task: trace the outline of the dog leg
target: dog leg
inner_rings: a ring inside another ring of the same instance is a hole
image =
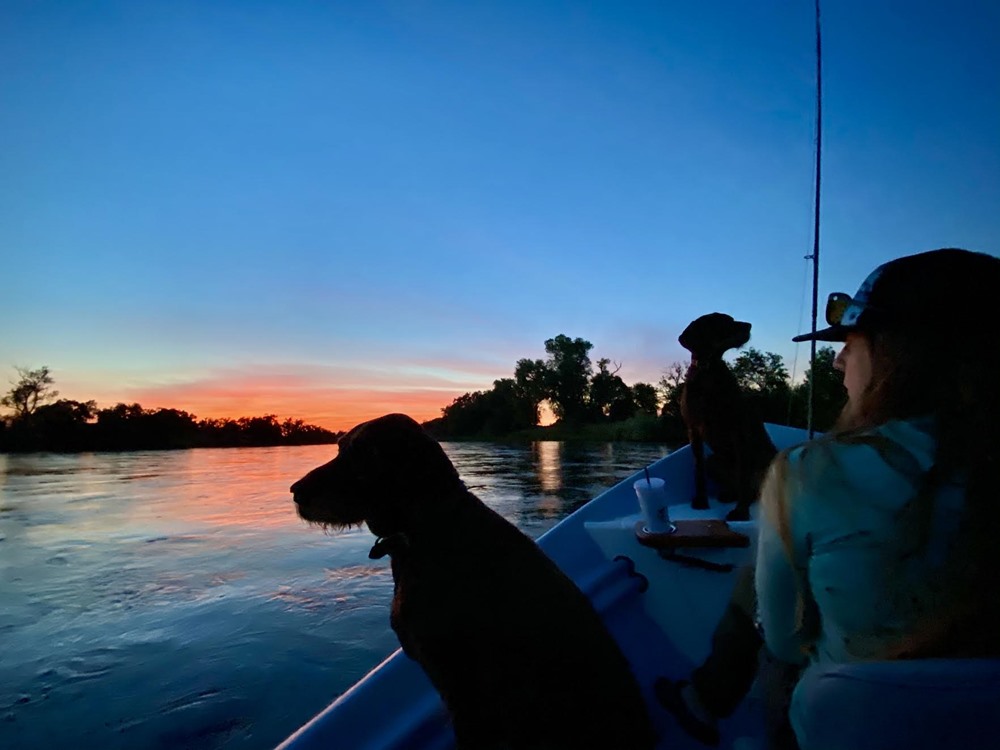
[[[732,510],[728,512],[725,518],[728,521],[746,521],[750,519],[749,504],[740,499]]]
[[[704,442],[702,436],[696,431],[692,431],[690,438],[690,443],[694,458],[695,478],[695,494],[691,504],[693,509],[707,509],[709,506],[706,482],[706,469],[704,451]]]
[[[751,496],[750,488],[753,483],[748,467],[748,463],[744,458],[741,450],[737,450],[733,456],[733,467],[732,483],[734,498],[736,505],[726,516],[727,521],[745,521],[750,519],[749,506],[756,498]]]

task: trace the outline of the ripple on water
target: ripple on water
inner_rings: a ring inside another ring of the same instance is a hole
[[[329,446],[303,448],[150,452],[103,455],[7,457],[0,464],[0,564],[4,565],[0,605],[0,749],[5,750],[82,746],[114,750],[188,748],[195,750],[255,750],[274,746],[399,645],[387,622],[393,582],[387,561],[367,561],[373,538],[365,528],[324,535],[298,521],[288,498],[288,483],[329,459]],[[488,504],[534,537],[600,489],[663,454],[654,446],[607,450],[453,443],[445,446],[464,480]]]
[[[392,578],[389,568],[357,565],[339,569],[324,569],[324,579],[318,582],[312,581],[307,584],[282,584],[267,597],[268,601],[280,602],[289,610],[299,609],[314,613],[334,610],[342,612],[373,606],[373,590],[382,589],[385,597],[391,597]]]
[[[209,539],[208,535],[194,534],[178,534],[174,535],[165,535],[149,537],[141,540],[147,544],[162,543],[177,544],[195,544],[202,543]]]
[[[60,681],[67,684],[96,680],[108,675],[114,668],[122,666],[124,657],[120,649],[107,647],[93,650],[67,660],[63,665],[56,667],[55,671]]]

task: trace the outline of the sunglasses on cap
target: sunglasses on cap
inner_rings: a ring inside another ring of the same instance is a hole
[[[863,312],[876,310],[867,303],[877,280],[887,264],[883,264],[869,274],[853,297],[845,292],[835,292],[826,299],[826,323],[830,327],[793,337],[792,341],[844,341],[848,332],[857,327],[859,318]]]
[[[867,303],[876,279],[880,276],[883,267],[880,266],[868,276],[854,296],[841,292],[836,292],[829,295],[826,307],[825,316],[828,328],[794,337],[793,341],[797,342],[813,340],[836,342],[846,340],[846,334],[857,327],[859,319],[864,311],[874,309]]]
[[[865,307],[864,303],[857,303],[851,295],[841,292],[833,292],[828,297],[825,313],[825,318],[828,325],[849,327],[855,325],[860,314]]]
[[[882,274],[885,264],[883,264],[870,273],[863,282],[854,296],[840,292],[836,292],[829,295],[826,309],[826,320],[829,325],[845,328],[855,328],[861,315],[866,309],[871,309],[868,301],[876,282]]]

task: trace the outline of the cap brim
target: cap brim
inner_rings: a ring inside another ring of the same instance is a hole
[[[828,342],[845,342],[847,334],[851,329],[841,325],[836,325],[810,333],[803,334],[793,337],[792,341],[797,342],[812,341],[812,340]]]

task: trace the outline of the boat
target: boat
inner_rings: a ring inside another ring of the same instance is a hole
[[[659,706],[651,689],[658,677],[685,678],[708,655],[712,633],[730,597],[739,570],[754,560],[759,504],[753,504],[749,521],[725,521],[729,507],[711,496],[708,509],[693,509],[694,463],[690,446],[684,446],[606,490],[541,536],[536,542],[588,597],[631,665],[658,735],[657,748],[684,750],[706,747],[682,730],[672,715]],[[796,688],[796,702],[808,707],[794,728],[804,750],[889,750],[893,748],[961,748],[975,750],[1000,747],[994,724],[1000,700],[1000,659],[924,659],[808,668]],[[418,664],[397,650],[279,746],[278,750],[451,750],[456,744],[443,703]],[[813,265],[811,331],[817,330],[822,134],[822,62],[819,0],[815,0],[816,26],[816,135],[813,251],[805,258]],[[753,688],[734,715],[720,722],[720,747],[741,750],[765,749],[762,697]],[[653,521],[641,512],[636,490],[656,477],[663,480],[667,513],[674,533],[649,533]],[[814,438],[812,380],[806,430],[767,423],[768,435],[779,452]],[[811,342],[810,363],[816,367],[816,341]]]
[[[663,479],[671,521],[721,519],[728,508],[712,500],[709,510],[693,510],[689,504],[694,491],[692,454],[686,445],[600,494],[540,537],[536,542],[588,596],[631,663],[662,737],[670,747],[683,747],[683,740],[668,714],[657,707],[650,688],[658,675],[684,675],[708,652],[711,630],[725,606],[737,567],[751,560],[753,546],[689,550],[678,560],[665,560],[657,550],[641,543],[635,529],[641,518],[633,483],[648,476]],[[320,748],[349,748],[357,750],[442,750],[455,746],[444,705],[417,663],[397,650],[281,745],[282,750],[316,750]],[[772,426],[768,431],[779,449],[805,440],[802,430]],[[739,737],[761,732],[752,722],[752,709],[726,723]],[[731,530],[752,540],[755,521],[730,523]]]
[[[712,631],[728,601],[739,568],[754,559],[758,504],[753,505],[750,521],[724,521],[728,506],[711,497],[709,509],[693,510],[694,466],[690,446],[684,446],[609,488],[537,539],[537,543],[588,596],[628,660],[640,685],[659,738],[657,747],[683,750],[705,747],[686,734],[656,701],[651,689],[658,676],[684,677],[708,655]],[[985,717],[992,717],[1000,701],[1000,660],[939,659],[922,661],[867,663],[807,671],[801,688],[809,692],[810,720],[798,729],[809,736],[808,748],[848,748],[880,750],[897,747],[972,748],[996,747],[996,735],[983,730]],[[279,750],[450,750],[456,744],[444,705],[418,664],[397,650],[279,746]],[[742,750],[764,748],[763,705],[753,689],[736,713],[720,723],[721,747]],[[663,479],[669,520],[678,530],[673,534],[649,534],[634,485],[654,478]],[[779,451],[806,441],[806,430],[767,424],[768,434]],[[663,545],[664,537],[676,537],[681,542]]]

